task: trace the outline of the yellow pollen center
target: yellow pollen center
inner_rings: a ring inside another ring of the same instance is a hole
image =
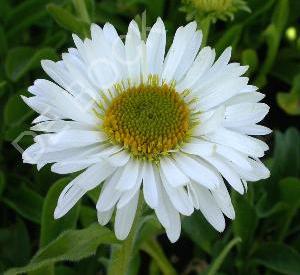
[[[103,124],[103,129],[113,143],[121,145],[126,149],[135,157],[155,161],[159,160],[161,156],[166,155],[179,146],[186,139],[190,124],[190,112],[188,106],[176,91],[172,85],[152,83],[148,84],[143,84],[125,89],[114,98],[105,112]]]

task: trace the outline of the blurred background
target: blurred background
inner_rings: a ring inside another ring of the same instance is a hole
[[[269,144],[270,149],[264,161],[271,171],[271,177],[266,180],[250,184],[247,194],[242,196],[233,191],[231,195],[236,209],[236,219],[228,224],[226,231],[221,234],[213,230],[198,211],[183,221],[181,238],[174,244],[170,244],[157,222],[153,218],[141,236],[128,274],[211,274],[300,274],[300,136],[299,132],[300,96],[300,0],[130,0],[69,0],[61,1],[31,0],[0,0],[0,117],[1,121],[0,150],[0,273],[14,267],[27,266],[26,269],[10,270],[10,274],[26,271],[30,274],[105,274],[109,266],[110,250],[98,236],[85,231],[80,235],[76,235],[82,228],[87,228],[97,221],[94,205],[98,190],[91,192],[65,217],[58,221],[53,221],[53,211],[59,193],[70,179],[53,174],[47,166],[38,172],[36,167],[22,163],[20,151],[32,143],[32,135],[28,131],[35,114],[22,101],[20,97],[37,78],[48,78],[39,65],[41,59],[59,60],[63,52],[73,45],[71,34],[76,32],[81,38],[89,36],[89,26],[92,21],[101,25],[107,22],[111,22],[122,36],[126,34],[128,24],[134,17],[140,25],[151,26],[159,15],[166,24],[169,46],[176,28],[194,19],[203,30],[206,44],[215,48],[218,56],[228,45],[233,47],[233,61],[250,65],[247,75],[253,85],[257,85],[266,96],[264,100],[272,109],[263,123],[273,129],[273,133],[263,138]],[[64,240],[58,236],[66,230],[71,230],[69,235],[64,235]]]

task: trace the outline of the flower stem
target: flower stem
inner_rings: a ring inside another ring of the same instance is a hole
[[[134,245],[138,231],[140,227],[139,224],[142,217],[143,207],[143,200],[142,196],[140,196],[134,221],[130,232],[127,238],[119,245],[114,245],[112,248],[111,258],[108,270],[108,275],[116,275],[114,274],[123,275],[127,275],[131,261],[133,257],[133,251]]]

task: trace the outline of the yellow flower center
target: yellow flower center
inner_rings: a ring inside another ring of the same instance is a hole
[[[159,85],[157,81],[151,81],[146,84],[142,84],[124,89],[119,88],[119,94],[110,102],[109,106],[105,111],[103,123],[103,129],[113,143],[121,145],[126,149],[135,157],[149,160],[156,161],[162,156],[177,148],[185,139],[190,128],[190,111],[188,106],[179,93],[177,93],[173,86],[165,84]]]

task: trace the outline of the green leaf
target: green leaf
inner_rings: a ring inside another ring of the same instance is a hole
[[[278,131],[275,132],[275,142],[274,157],[271,169],[271,175],[270,182],[273,188],[276,183],[281,179],[289,176],[298,177],[300,176],[300,134],[298,129],[290,127],[292,128],[287,129],[285,133],[282,133]]]
[[[135,241],[134,248],[134,252],[132,253],[136,253],[144,242],[157,237],[160,234],[164,232],[164,230],[160,223],[158,221],[155,215],[149,215],[144,217],[143,217],[140,222],[137,236]]]
[[[46,6],[48,11],[57,23],[64,28],[83,37],[87,37],[89,32],[89,24],[84,21],[80,19],[79,19],[68,11],[55,4],[50,4]]]
[[[5,105],[4,110],[4,123],[10,127],[14,127],[18,126],[30,117],[33,113],[24,102],[21,97],[19,93],[15,95],[11,96]]]
[[[258,58],[256,52],[252,49],[247,49],[242,52],[242,57],[241,57],[243,66],[244,65],[249,65],[249,68],[247,72],[248,75],[252,75],[254,73],[258,66]]]
[[[13,81],[17,81],[31,70],[39,66],[42,59],[57,59],[57,56],[54,50],[50,48],[45,48],[37,50],[33,48],[29,47],[19,47],[12,49],[8,52],[5,63],[5,67],[6,73],[9,79]]]
[[[283,179],[279,182],[279,186],[280,190],[281,198],[284,202],[291,206],[299,205],[300,201],[300,179],[292,177],[288,177],[288,178]]]
[[[97,222],[97,211],[93,208],[86,206],[81,206],[80,209],[79,218],[80,222],[83,227],[86,227],[92,224],[93,223]]]
[[[212,247],[214,243],[217,238],[217,234],[216,232],[208,223],[204,218],[202,214],[198,212],[194,212],[190,217],[185,217],[182,222],[182,226],[183,230],[192,241],[194,242],[201,248],[206,252],[210,254],[212,250]]]
[[[236,237],[228,243],[217,257],[213,262],[209,268],[209,269],[206,274],[208,275],[212,275],[217,274],[217,273],[225,259],[228,254],[234,246],[240,242],[241,242],[241,238],[237,237]]]
[[[6,183],[5,178],[5,173],[4,175],[3,171],[0,170],[0,200],[2,195],[2,194],[5,188]]]
[[[283,92],[281,92],[277,93],[277,102],[280,107],[287,113],[291,115],[300,115],[300,74],[298,74],[294,79],[291,91],[289,93]]]
[[[76,10],[78,15],[82,21],[87,23],[90,24],[91,22],[87,7],[86,2],[85,0],[72,0],[74,6]]]
[[[164,253],[161,247],[158,242],[154,239],[150,239],[142,244],[141,249],[151,256],[156,262],[160,269],[164,275],[168,275],[177,274],[175,270],[172,266],[167,258]]]
[[[97,249],[100,244],[111,244],[117,242],[113,232],[108,229],[97,224],[94,224],[89,227],[85,229],[79,230],[70,230],[63,233],[56,239],[50,243],[45,247],[39,250],[36,254],[32,259],[29,264],[23,267],[11,269],[5,272],[5,275],[12,275],[19,274],[35,270],[44,266],[47,265],[62,261],[77,261],[85,258],[95,254]]]
[[[20,185],[22,186],[17,187],[15,186],[11,188],[7,188],[7,192],[5,192],[5,197],[3,197],[3,202],[22,216],[27,219],[31,221],[39,224],[41,221],[41,215],[43,202],[43,198],[37,193],[31,189],[30,189],[24,184]]]
[[[77,222],[79,210],[80,205],[78,203],[63,217],[61,219],[55,220],[53,216],[57,203],[58,198],[61,192],[66,185],[70,180],[69,178],[65,178],[60,180],[53,184],[53,185],[50,189],[44,201],[41,224],[40,247],[43,247],[59,236],[62,232],[66,230],[75,228]]]
[[[43,21],[43,17],[46,17],[45,1],[41,0],[29,0],[25,1],[21,1],[18,5],[14,5],[14,7],[11,12],[7,13],[7,19],[6,24],[10,27],[7,32],[8,37],[15,39],[17,35],[22,35],[21,31],[32,26],[32,25],[36,25]]]
[[[266,85],[266,76],[271,70],[276,58],[279,47],[282,34],[286,24],[289,13],[289,0],[278,0],[276,8],[273,14],[271,23],[266,29],[263,35],[266,41],[268,48],[266,57],[263,64],[262,64],[260,72],[255,83],[259,87]]]
[[[219,55],[226,47],[230,46],[235,47],[235,46],[238,42],[240,38],[243,26],[240,24],[238,24],[233,26],[225,32],[217,42],[215,46],[216,51]]]
[[[0,26],[0,55],[1,57],[4,56],[7,50],[7,41],[5,32],[3,27],[2,26],[1,24]]]
[[[299,253],[290,247],[284,244],[270,243],[265,244],[261,244],[261,245],[254,255],[255,262],[277,272],[284,274],[292,275],[296,275],[300,274],[300,257]]]
[[[21,219],[17,219],[16,223],[6,228],[0,228],[0,249],[1,261],[5,262],[8,266],[17,265],[23,265],[29,260],[30,254],[30,242],[29,238],[28,231],[24,223]]]
[[[232,224],[233,226],[233,230],[234,234],[236,237],[240,237],[243,243],[243,248],[246,248],[252,240],[258,221],[257,215],[254,207],[251,205],[246,196],[242,196],[236,193],[235,193],[233,197],[233,202],[235,207],[236,213],[236,217]]]
[[[278,236],[278,240],[283,241],[288,233],[292,223],[293,219],[295,216],[300,206],[300,179],[291,177],[283,179],[279,182],[280,196],[282,201],[286,204],[287,208],[287,212],[279,218],[280,223]]]

